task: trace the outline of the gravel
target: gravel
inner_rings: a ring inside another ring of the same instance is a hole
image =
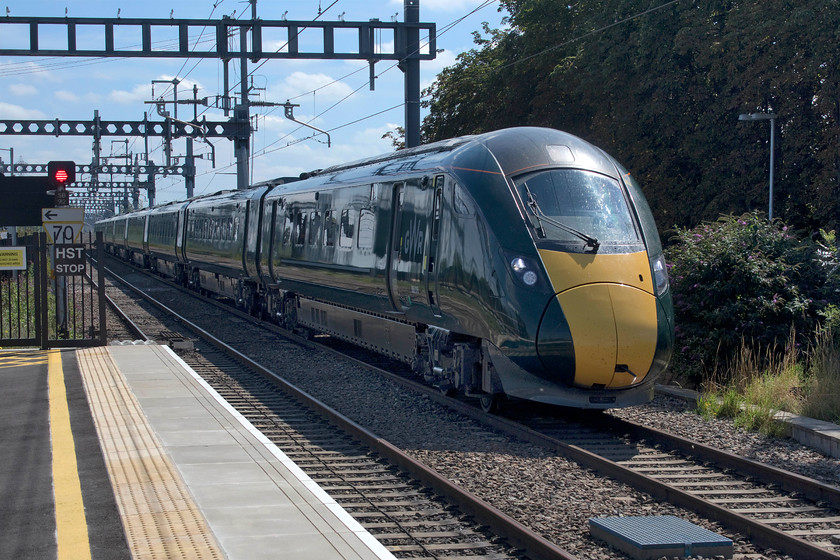
[[[613,415],[651,427],[662,429],[729,452],[780,468],[836,486],[840,480],[840,459],[827,456],[819,451],[801,444],[790,438],[770,437],[736,427],[731,419],[707,419],[693,412],[691,404],[683,400],[665,396],[658,396],[648,405],[610,411]]]

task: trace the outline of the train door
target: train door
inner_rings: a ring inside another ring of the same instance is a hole
[[[387,283],[389,295],[394,309],[398,311],[404,311],[407,307],[403,305],[400,297],[398,276],[400,267],[400,257],[402,242],[401,232],[402,230],[402,211],[404,203],[405,183],[398,183],[393,186],[391,204],[392,202],[391,215],[392,220],[390,237],[391,241],[388,251],[388,279]]]
[[[142,239],[142,247],[144,255],[149,253],[149,242],[148,244],[149,236],[149,231],[150,215],[148,212],[144,218],[143,232]]]
[[[190,210],[184,207],[179,213],[179,225],[176,237],[176,252],[179,262],[187,262],[185,251],[187,229],[189,226],[189,214]]]
[[[269,283],[274,281],[274,255],[277,231],[278,209],[280,201],[276,199],[269,204],[265,204],[263,206],[265,213],[263,219],[260,250],[261,254],[260,260],[266,269],[262,271],[261,278],[263,281]],[[282,223],[278,229],[282,232]]]
[[[427,231],[432,204],[432,189],[426,188],[426,183],[410,181],[405,183],[398,183],[393,186],[391,244],[389,252],[388,275],[389,294],[395,310],[404,312],[419,305],[427,305],[425,289],[427,242]]]
[[[435,316],[440,316],[441,314],[438,297],[438,288],[437,259],[440,234],[443,197],[443,188],[445,179],[443,175],[438,175],[434,181],[434,194],[430,217],[431,224],[429,236],[428,253],[425,262],[425,287],[430,308]]]
[[[261,219],[261,200],[264,193],[246,201],[245,223],[243,231],[244,233],[244,244],[245,248],[243,256],[243,262],[247,275],[256,280],[261,278],[263,274],[262,269],[264,265],[260,258],[261,241],[260,232],[262,226]]]

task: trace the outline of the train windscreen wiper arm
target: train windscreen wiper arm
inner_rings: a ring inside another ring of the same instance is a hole
[[[526,183],[522,183],[528,196],[528,204],[537,219],[545,221],[556,227],[581,239],[585,242],[587,247],[592,247],[593,251],[597,251],[600,245],[598,239],[593,237],[546,215],[541,209]],[[540,230],[542,229],[540,225]]]

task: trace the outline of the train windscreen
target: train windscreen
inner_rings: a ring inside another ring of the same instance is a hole
[[[529,217],[538,240],[577,244],[582,243],[591,250],[608,247],[640,245],[641,240],[628,205],[628,201],[619,182],[605,175],[577,169],[554,169],[518,177],[514,182],[523,203],[530,213]]]

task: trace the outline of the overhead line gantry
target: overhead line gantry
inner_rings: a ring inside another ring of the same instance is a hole
[[[57,119],[50,121],[0,121],[0,135],[42,134],[59,135],[101,135],[195,137],[223,136],[234,140],[237,163],[237,189],[248,188],[248,165],[250,146],[250,121],[248,91],[248,60],[256,62],[262,59],[336,59],[367,60],[370,65],[371,90],[374,82],[374,64],[381,60],[396,60],[405,74],[405,127],[407,148],[420,144],[420,93],[419,62],[436,58],[436,27],[434,23],[420,23],[419,18],[419,0],[404,0],[404,22],[371,20],[365,22],[260,20],[256,14],[256,0],[251,0],[251,19],[238,20],[225,16],[220,20],[187,19],[95,18],[60,17],[0,17],[0,33],[5,37],[0,56],[112,57],[125,58],[215,58],[225,62],[225,84],[228,83],[228,61],[240,60],[240,102],[234,107],[232,119],[223,123],[196,122],[188,123],[167,119],[166,125],[144,121],[68,121]],[[67,42],[66,48],[42,47],[42,26],[65,26]],[[299,36],[304,29],[320,30],[322,38],[320,49],[308,45],[302,49]],[[207,29],[214,30],[213,44],[203,51],[192,50],[191,43]],[[383,33],[393,35],[393,52],[384,52],[376,38]],[[129,34],[140,37],[139,47],[118,46],[118,37]],[[277,40],[278,35],[285,45],[279,49],[265,49],[266,40]],[[152,38],[171,36],[177,29],[177,39],[171,46]],[[101,45],[89,45],[87,37],[97,33],[103,38]],[[227,40],[239,32],[239,48],[231,48]],[[16,36],[29,38],[18,45],[10,44]],[[428,37],[428,43],[420,47],[420,34]],[[357,39],[347,42],[347,33]]]

